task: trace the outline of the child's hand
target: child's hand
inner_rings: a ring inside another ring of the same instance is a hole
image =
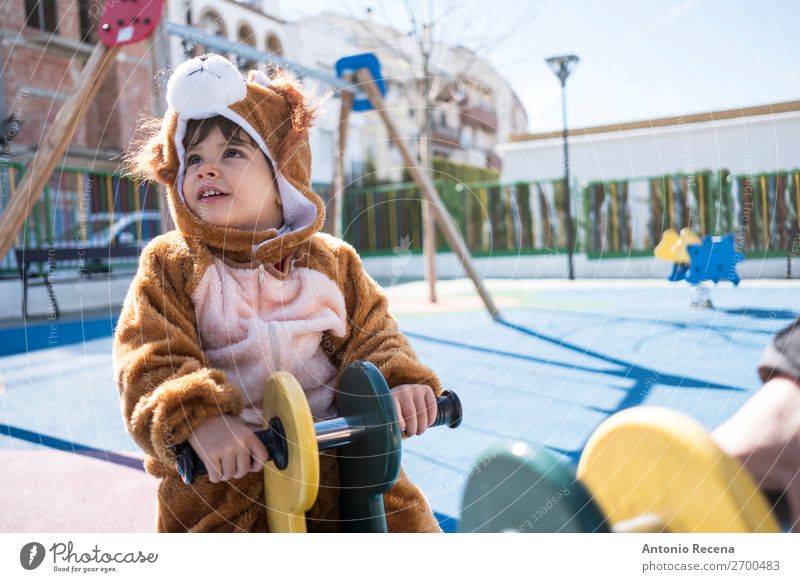
[[[402,384],[391,389],[391,394],[395,402],[401,432],[407,436],[421,435],[435,421],[437,409],[436,399],[432,388],[426,385],[410,384]]]
[[[194,430],[188,441],[207,468],[209,480],[213,483],[242,478],[249,472],[260,471],[269,458],[266,448],[250,427],[239,417],[225,415],[211,418],[207,420]]]
[[[778,376],[769,381],[728,420],[714,431],[713,436],[722,448],[741,462],[763,489],[785,492],[795,532],[800,532],[800,387],[791,378]]]

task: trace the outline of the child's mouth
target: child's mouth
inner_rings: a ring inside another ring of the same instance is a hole
[[[202,192],[200,196],[200,200],[206,201],[208,200],[219,199],[228,195],[228,194],[220,191],[214,190],[208,190],[203,192]]]

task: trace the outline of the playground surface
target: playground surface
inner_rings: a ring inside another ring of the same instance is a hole
[[[506,440],[540,443],[575,464],[590,434],[603,420],[622,409],[642,404],[664,406],[685,412],[710,429],[722,423],[760,386],[755,367],[771,336],[800,315],[800,283],[778,280],[745,280],[737,289],[725,284],[710,288],[714,309],[689,310],[690,286],[657,281],[490,280],[486,283],[501,310],[503,321],[492,321],[467,280],[440,281],[438,305],[425,302],[426,285],[420,281],[387,288],[392,310],[421,359],[435,370],[447,388],[458,392],[464,407],[464,422],[458,430],[436,429],[403,442],[403,463],[411,478],[424,490],[446,529],[453,530],[466,478],[484,453]],[[5,477],[0,483],[0,532],[153,532],[157,481],[142,471],[141,453],[124,430],[112,373],[110,320],[106,318],[27,322],[27,326],[0,329],[0,457]]]

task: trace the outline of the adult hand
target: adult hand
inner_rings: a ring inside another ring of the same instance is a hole
[[[793,379],[783,376],[776,376],[770,380],[727,421],[713,432],[713,437],[726,452],[739,460],[755,479],[762,489],[783,492],[788,503],[794,532],[800,532],[800,387]]]

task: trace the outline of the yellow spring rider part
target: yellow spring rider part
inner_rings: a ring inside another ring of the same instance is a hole
[[[313,419],[306,396],[296,378],[288,372],[276,372],[268,379],[262,405],[264,428],[274,428],[271,423],[279,419],[285,436],[288,462],[284,469],[277,468],[275,463],[266,463],[263,470],[267,516],[270,532],[306,533],[305,513],[311,508],[317,497],[320,476],[318,444]]]
[[[777,532],[781,531],[766,499],[753,479],[740,463],[723,452],[704,428],[692,419],[676,411],[655,407],[636,407],[617,413],[602,424],[589,440],[580,459],[577,475],[592,495],[616,531],[662,531],[692,533],[725,532]]]

